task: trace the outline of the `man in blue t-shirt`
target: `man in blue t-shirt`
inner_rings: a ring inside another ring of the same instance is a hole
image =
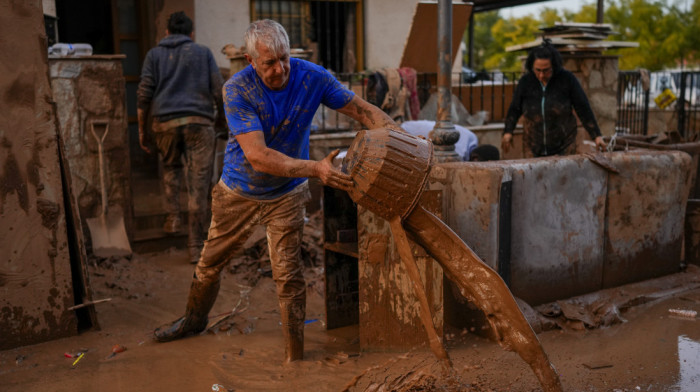
[[[252,22],[245,34],[248,67],[234,75],[223,87],[224,104],[229,130],[229,139],[225,154],[223,174],[212,195],[212,220],[208,238],[196,267],[184,317],[157,329],[154,334],[157,341],[170,341],[204,330],[219,289],[220,273],[232,254],[242,246],[257,224],[266,225],[271,264],[279,301],[285,342],[286,362],[303,359],[303,332],[305,313],[306,288],[300,254],[306,202],[310,199],[307,177],[316,177],[325,185],[348,191],[353,185],[351,178],[334,167],[332,163],[338,149],[319,161],[309,160],[309,132],[313,116],[321,103],[360,122],[366,129],[385,128],[400,129],[386,113],[347,90],[326,69],[303,60],[290,58],[289,39],[283,27],[272,19]]]

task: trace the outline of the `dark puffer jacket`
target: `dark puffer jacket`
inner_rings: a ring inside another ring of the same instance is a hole
[[[215,104],[220,105],[222,93],[223,79],[211,51],[206,47],[193,42],[188,36],[180,34],[171,34],[162,39],[157,46],[148,52],[143,65],[140,82],[138,88],[138,107],[147,111],[150,109],[150,114],[162,121],[193,115],[203,116],[213,120],[215,116]]]
[[[553,74],[547,85],[543,86],[533,73],[527,72],[519,81],[505,121],[504,133],[512,133],[521,115],[523,116],[524,144],[530,148],[534,156],[550,156],[564,153],[571,144],[575,142],[577,131],[577,120],[573,113],[574,110],[592,139],[602,135],[584,91],[575,76],[567,70],[561,69]]]

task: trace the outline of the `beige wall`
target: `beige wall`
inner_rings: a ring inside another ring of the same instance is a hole
[[[365,47],[366,69],[373,69],[385,67],[398,67],[400,62],[418,0],[365,0]],[[222,47],[229,43],[238,46],[243,45],[243,34],[250,21],[250,0],[195,0],[194,4],[195,8],[195,41],[210,48],[214,54],[218,65],[225,68],[230,66],[229,62],[221,52]],[[461,65],[461,57],[459,52],[456,57],[454,71],[458,72]],[[456,0],[452,3],[461,3]]]
[[[419,0],[365,0],[365,41],[366,69],[375,69],[385,67],[399,67],[404,48],[408,37],[416,6]],[[457,53],[453,67],[453,72],[459,72],[461,65],[461,53]],[[462,1],[454,0],[453,4],[462,3]],[[437,20],[434,26],[437,30]],[[460,46],[460,52],[464,48]]]
[[[249,0],[195,0],[195,41],[208,47],[213,53],[219,67],[227,68],[231,67],[229,61],[221,51],[226,44],[243,45],[243,38],[245,30],[250,22],[250,11]]]
[[[380,0],[365,0],[365,41],[366,69],[372,69],[386,67],[398,67],[409,32],[417,0],[392,1]]]
[[[42,6],[44,15],[48,15],[54,17],[56,17],[56,11],[55,0],[42,0]]]

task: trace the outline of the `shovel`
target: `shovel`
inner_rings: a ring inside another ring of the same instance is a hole
[[[108,134],[109,124],[107,120],[95,120],[90,122],[90,130],[97,143],[100,175],[101,199],[101,213],[98,217],[86,219],[91,236],[92,242],[93,254],[98,257],[102,258],[130,256],[132,252],[125,228],[122,213],[108,212],[108,198],[106,186],[106,178],[103,146],[104,140]],[[104,132],[100,138],[95,130],[95,124],[104,126]]]

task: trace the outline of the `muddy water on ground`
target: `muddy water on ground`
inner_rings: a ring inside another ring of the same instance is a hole
[[[235,319],[232,326],[209,334],[164,344],[153,343],[150,339],[152,328],[182,315],[193,268],[188,262],[187,249],[138,255],[134,259],[89,268],[96,299],[113,298],[108,302],[96,305],[101,331],[88,331],[76,336],[0,352],[0,388],[3,392],[50,391],[211,391],[214,384],[222,385],[220,390],[252,391],[341,391],[357,377],[350,391],[369,391],[392,380],[404,379],[413,374],[433,390],[446,390],[439,377],[439,363],[428,347],[419,347],[408,353],[371,353],[359,351],[357,326],[328,330],[323,326],[323,295],[316,288],[323,287],[322,274],[307,274],[309,289],[307,318],[321,320],[306,324],[305,361],[290,367],[283,365],[284,349],[273,279],[262,276],[250,293],[250,306]],[[700,391],[700,320],[669,316],[668,308],[700,311],[700,289],[682,293],[655,303],[634,307],[621,314],[628,322],[601,329],[578,331],[548,331],[537,336],[556,367],[565,391]],[[521,392],[542,390],[530,367],[515,353],[505,351],[495,343],[469,332],[448,330],[444,341],[455,366],[455,373],[471,391],[502,391]],[[222,289],[211,315],[223,314],[236,306],[241,295],[234,275],[222,273]],[[63,355],[87,349],[86,356],[74,367],[70,365],[76,360]],[[128,349],[107,360],[114,344],[122,344]]]

